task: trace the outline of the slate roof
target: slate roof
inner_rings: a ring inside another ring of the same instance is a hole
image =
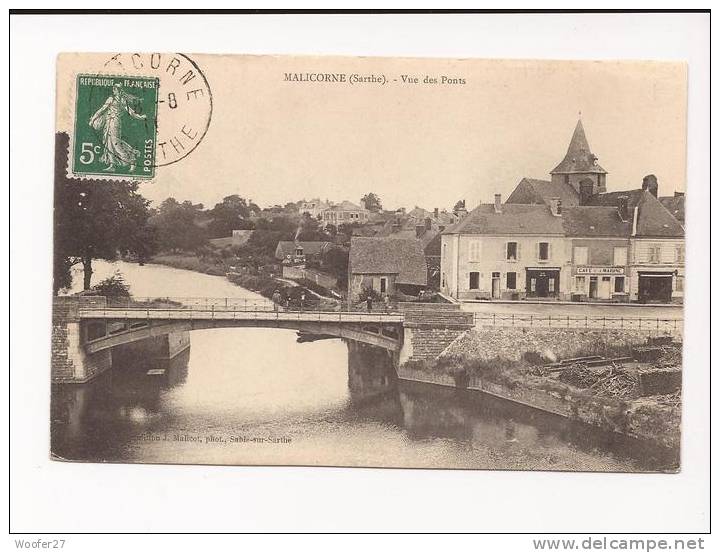
[[[590,199],[591,205],[598,206],[617,206],[618,196],[628,196],[628,206],[631,218],[636,207],[638,207],[638,218],[636,236],[641,237],[672,237],[679,238],[684,237],[684,229],[682,225],[662,204],[656,197],[646,190],[636,189],[635,190],[598,194]]]
[[[351,237],[349,260],[352,274],[396,274],[396,284],[427,285],[427,266],[424,255],[421,241],[416,239],[385,237]]]
[[[327,241],[302,241],[298,242],[290,241],[279,241],[275,253],[275,257],[278,259],[283,259],[287,255],[294,255],[297,244],[303,248],[303,255],[309,256],[322,254],[333,245],[332,243]]]
[[[575,206],[562,210],[562,222],[566,236],[571,237],[611,237],[630,238],[632,231],[632,211],[628,210],[629,214],[627,222],[622,220],[616,207],[593,206]]]
[[[551,174],[558,173],[607,173],[604,169],[597,164],[597,157],[593,155],[587,141],[581,120],[578,120],[566,154],[564,158],[556,168],[551,171]]]
[[[543,204],[553,198],[560,198],[563,206],[571,206],[578,205],[579,201],[579,195],[571,185],[564,182],[555,182],[544,180],[527,178],[523,178],[518,184],[505,203],[518,204]]]
[[[658,198],[660,202],[681,224],[685,225],[685,197],[683,193],[682,195],[667,197],[662,197]]]
[[[481,204],[473,210],[459,223],[445,230],[442,234],[476,234],[499,235],[562,235],[564,231],[562,223],[562,217],[554,216],[547,205],[512,204],[505,204],[501,205],[501,213],[496,213],[494,204]]]

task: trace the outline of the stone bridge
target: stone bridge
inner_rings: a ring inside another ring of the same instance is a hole
[[[411,304],[402,305],[399,311],[387,312],[284,310],[271,302],[229,298],[157,299],[140,300],[124,298],[120,301],[99,296],[66,296],[54,298],[53,306],[52,357],[52,382],[85,382],[111,367],[113,347],[144,341],[164,341],[165,355],[172,356],[189,346],[188,331],[217,328],[252,327],[291,329],[310,334],[334,336],[383,348],[393,353],[400,362],[410,358],[436,355],[461,333],[472,326],[472,314],[462,312],[455,306],[438,304],[432,315],[428,315],[426,307],[421,309]]]

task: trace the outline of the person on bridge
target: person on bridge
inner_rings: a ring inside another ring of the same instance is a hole
[[[274,305],[274,309],[277,313],[281,300],[281,296],[279,292],[280,291],[276,289],[272,295],[272,300]]]
[[[384,300],[385,312],[388,313],[389,313],[390,309],[390,300],[388,295],[385,295],[383,299]]]
[[[372,297],[368,295],[367,300],[366,298],[367,311],[370,312],[372,311]]]
[[[302,311],[304,306],[305,296],[305,291],[303,290],[300,295],[300,310]]]

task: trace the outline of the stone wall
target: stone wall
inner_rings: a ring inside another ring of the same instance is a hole
[[[78,383],[88,381],[111,367],[112,363],[112,356],[110,350],[103,351],[87,355],[83,346],[82,327],[78,314],[79,308],[85,305],[91,305],[100,306],[104,305],[105,298],[84,296],[53,297],[52,329],[51,340],[51,378],[54,383],[74,382]]]
[[[499,357],[511,360],[520,360],[525,352],[536,352],[550,359],[563,359],[586,355],[599,354],[625,348],[629,351],[632,346],[645,344],[648,337],[648,331],[596,329],[556,329],[484,327],[484,328],[468,330],[444,351],[442,355],[457,355],[483,359],[490,359]]]
[[[409,360],[428,360],[437,358],[447,347],[473,326],[473,314],[461,311],[458,305],[452,304],[401,304],[400,308],[405,317],[403,345],[398,362],[403,363]]]

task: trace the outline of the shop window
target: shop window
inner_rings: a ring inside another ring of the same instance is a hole
[[[616,276],[614,282],[614,292],[617,293],[624,293],[625,291],[625,277],[620,276]]]
[[[576,265],[588,265],[588,247],[583,247],[577,246],[573,248],[573,253],[574,261]]]
[[[551,277],[548,281],[548,290],[550,293],[554,293],[555,291],[555,278],[553,278]]]
[[[516,288],[516,284],[517,280],[516,276],[516,272],[510,272],[506,273],[506,288],[510,290],[515,290]]]
[[[543,261],[547,261],[549,258],[549,252],[550,246],[548,242],[538,242],[538,260]]]
[[[479,272],[470,272],[469,275],[469,289],[474,290],[480,289],[479,288]]]
[[[530,290],[533,294],[536,290],[536,277],[535,279],[534,277],[530,279]]]
[[[506,259],[509,261],[516,261],[518,258],[518,242],[507,242],[506,247]]]
[[[614,266],[623,266],[627,264],[627,247],[614,247]]]
[[[575,279],[575,288],[576,292],[581,293],[585,293],[586,289],[586,277],[584,276],[576,276]]]

